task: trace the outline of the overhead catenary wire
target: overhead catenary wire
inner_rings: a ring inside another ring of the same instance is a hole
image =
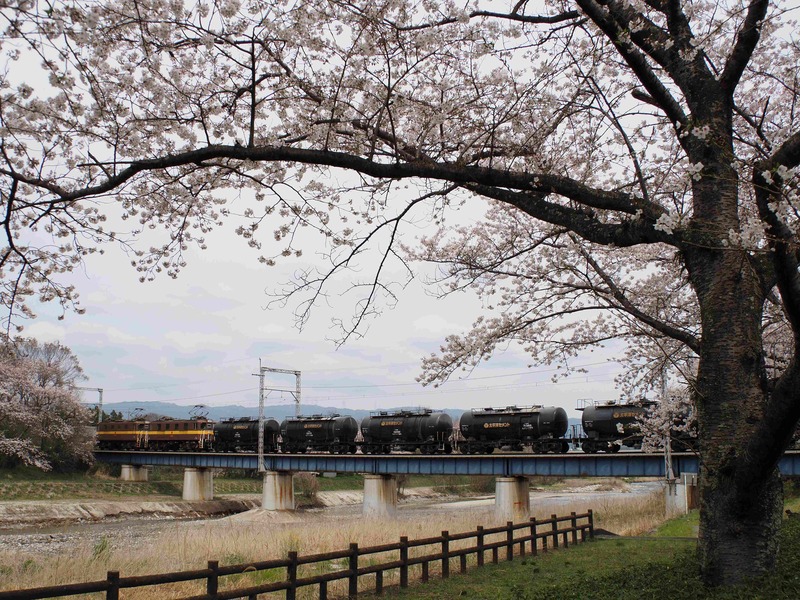
[[[545,368],[505,374],[490,375],[448,380],[443,385],[450,385],[459,383],[511,377],[524,376],[559,371],[558,367]],[[316,389],[320,390],[343,389],[370,388],[405,387],[420,386],[420,382],[404,382],[406,383],[327,385],[304,385],[303,389]],[[176,387],[210,382],[214,379],[206,379],[202,380],[194,380],[189,382],[162,384],[150,386],[139,386],[133,387],[104,389],[108,392],[154,390],[170,387]],[[314,370],[313,369],[303,370],[304,373],[311,373],[344,371],[353,372],[377,368],[388,369],[394,369],[400,366],[409,365],[417,363],[402,363],[387,366],[373,367]],[[578,365],[574,365],[573,369],[582,369],[588,367],[613,364],[618,364],[619,361],[609,360],[595,362]],[[221,392],[213,395],[220,395],[238,393],[250,390],[248,387],[246,390],[233,390]],[[284,390],[276,389],[276,391],[292,391],[288,388]]]
[[[376,394],[366,394],[337,396],[323,395],[306,397],[305,401],[311,404],[322,401],[346,402],[360,400],[412,397],[422,396],[432,398],[445,395],[520,389],[534,387],[575,385],[587,383],[605,383],[613,381],[614,378],[590,376],[583,374],[573,374],[581,377],[581,381],[570,381],[566,378],[556,383],[550,380],[523,383],[517,382],[507,384],[488,386],[473,386],[473,382],[553,372],[558,368],[549,368],[536,370],[463,379],[452,380],[439,387],[394,393],[382,391],[391,388],[421,387],[418,382],[410,383],[364,384],[329,386],[304,386],[304,389],[327,390],[343,390],[352,389],[375,390]],[[181,402],[246,393],[258,394],[258,386],[252,386],[247,388],[224,391],[215,393],[163,399],[162,402]],[[574,366],[575,369],[614,363],[616,361],[603,361]],[[271,391],[293,393],[292,389],[271,388]],[[467,384],[467,387],[460,386],[453,388],[454,384]]]

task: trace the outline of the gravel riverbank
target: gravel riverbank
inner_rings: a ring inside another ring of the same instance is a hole
[[[322,524],[336,520],[360,518],[362,494],[359,490],[338,492],[319,492],[318,497],[320,507],[287,513],[260,510],[260,497],[254,494],[223,498],[206,502],[70,501],[0,502],[0,551],[22,552],[27,555],[40,556],[59,554],[78,546],[122,548],[134,548],[176,528],[213,526],[232,527],[254,523],[268,523],[277,527],[318,521]],[[599,501],[622,496],[630,497],[649,494],[661,488],[661,481],[646,481],[627,484],[620,481],[613,486],[577,481],[558,490],[531,490],[531,506],[546,504],[555,506],[576,501],[584,502],[589,509]],[[493,495],[467,497],[449,496],[432,488],[414,488],[405,491],[398,507],[398,519],[425,519],[427,515],[448,511],[493,512]]]

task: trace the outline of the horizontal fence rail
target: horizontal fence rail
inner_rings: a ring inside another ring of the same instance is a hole
[[[583,514],[554,515],[544,520],[532,518],[528,521],[489,528],[478,526],[475,531],[454,534],[444,531],[438,536],[414,540],[402,536],[399,542],[363,548],[352,542],[347,549],[299,557],[298,552],[288,552],[287,558],[233,565],[220,566],[218,561],[209,561],[206,569],[143,576],[121,577],[118,571],[108,571],[106,580],[0,592],[0,600],[30,600],[65,597],[81,594],[104,592],[107,600],[119,600],[120,590],[193,581],[205,581],[205,594],[182,596],[180,600],[224,600],[238,598],[255,599],[260,594],[284,591],[286,600],[295,600],[297,589],[317,585],[320,600],[328,600],[328,582],[347,580],[347,598],[357,599],[360,577],[374,574],[374,589],[379,595],[383,590],[385,572],[398,570],[400,587],[408,587],[410,567],[420,565],[420,581],[428,582],[432,567],[444,578],[448,578],[452,560],[458,560],[460,572],[466,572],[468,557],[474,554],[476,566],[484,566],[488,552],[493,563],[497,563],[502,555],[510,562],[516,554],[523,556],[527,553],[534,555],[578,543],[594,537],[594,523],[592,509]],[[286,572],[282,580],[228,589],[220,589],[225,577],[266,572],[280,568]],[[337,569],[322,574],[307,576],[300,576],[300,568],[310,565]],[[396,559],[371,564],[370,556],[388,553],[396,554]],[[463,547],[461,543],[474,539],[473,545]]]

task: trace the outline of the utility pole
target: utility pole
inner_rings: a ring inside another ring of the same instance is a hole
[[[672,423],[670,422],[665,433],[664,442],[665,473],[667,481],[672,483],[676,480],[672,466],[671,443],[671,427]],[[668,378],[666,366],[665,364],[662,368],[661,377],[661,396],[662,410],[668,400],[667,396]]]
[[[97,405],[98,407],[98,423],[102,422],[103,408],[103,388],[77,387],[73,389],[84,391],[97,391],[99,396]]]
[[[259,378],[259,412],[258,435],[258,458],[259,472],[265,472],[263,459],[264,437],[264,403],[265,395],[272,391],[288,391],[292,393],[290,390],[283,390],[276,388],[265,388],[265,372],[275,373],[290,374],[295,375],[296,384],[294,393],[293,394],[295,402],[295,416],[299,416],[301,401],[301,372],[298,370],[291,370],[266,367],[262,366],[261,359],[259,359],[259,373],[257,374]]]

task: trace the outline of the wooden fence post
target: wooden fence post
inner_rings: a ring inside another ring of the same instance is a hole
[[[571,518],[572,538],[572,542],[575,546],[578,542],[578,535],[577,516],[575,512],[571,512]]]
[[[551,515],[552,525],[553,549],[557,549],[559,544],[558,541],[558,523],[557,519],[558,519],[557,515],[553,514]]]
[[[353,600],[357,598],[358,590],[358,543],[350,543],[350,551],[349,568],[350,572],[349,579],[349,586],[348,595],[349,599]]]
[[[119,580],[120,576],[118,571],[107,571],[107,578],[108,586],[106,594],[106,600],[119,600]]]
[[[289,562],[286,573],[287,581],[290,585],[290,587],[286,589],[286,594],[285,596],[286,600],[295,600],[296,596],[296,585],[298,564],[297,553],[296,551],[288,551],[288,558]]]
[[[594,531],[593,516],[593,512],[590,508],[588,511],[589,529],[589,533],[590,539],[594,539]]]
[[[536,557],[538,553],[537,525],[537,521],[535,517],[530,517],[530,533],[532,537],[531,544],[531,554]]]
[[[484,545],[484,526],[477,526],[477,565],[481,568],[484,564],[484,556],[485,552]]]
[[[381,595],[383,592],[383,571],[378,571],[375,573],[376,579],[376,586],[375,590],[377,595]]]
[[[319,585],[319,600],[327,600],[327,581],[321,581]]]
[[[219,562],[214,560],[208,560],[208,568],[213,572],[207,577],[206,591],[207,595],[212,596],[216,595],[218,591],[218,572]]]
[[[402,536],[400,539],[400,559],[401,563],[400,572],[400,587],[404,588],[408,587],[408,540],[407,536]]]
[[[449,564],[450,560],[449,547],[449,531],[442,531],[442,541],[441,545],[442,553],[442,578],[446,580],[449,576]]]
[[[506,526],[506,557],[507,561],[513,561],[513,537],[514,533],[513,526],[513,521],[507,521]]]

